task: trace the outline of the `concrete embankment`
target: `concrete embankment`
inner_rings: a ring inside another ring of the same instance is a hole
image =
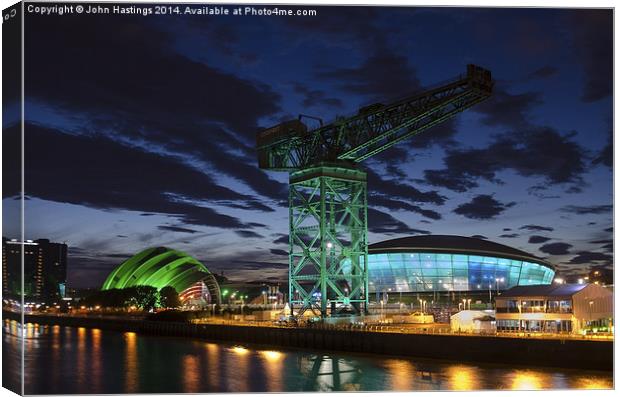
[[[410,334],[305,328],[288,328],[234,325],[194,324],[112,318],[30,315],[25,315],[25,321],[32,323],[94,328],[118,331],[128,331],[151,335],[191,337],[215,341],[326,351],[335,351],[415,357],[461,361],[558,367],[603,370],[613,370],[613,342],[573,339],[544,339],[477,336]],[[3,317],[19,321],[19,314],[3,311]]]

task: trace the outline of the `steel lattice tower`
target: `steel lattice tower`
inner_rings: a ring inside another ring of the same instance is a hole
[[[289,172],[289,289],[291,309],[298,308],[298,315],[309,309],[320,312],[322,317],[343,312],[366,313],[368,302],[367,236],[367,190],[366,173],[359,169],[358,163],[379,153],[400,142],[448,119],[489,97],[492,91],[493,83],[490,72],[475,65],[468,65],[466,75],[457,77],[450,82],[388,105],[376,104],[360,109],[357,115],[340,119],[311,131],[299,120],[288,121],[260,132],[257,137],[259,166],[264,169]]]

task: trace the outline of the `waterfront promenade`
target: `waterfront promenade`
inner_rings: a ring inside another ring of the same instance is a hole
[[[359,327],[321,325],[310,327],[287,327],[271,325],[251,325],[247,323],[186,323],[132,319],[121,316],[78,316],[37,315],[27,314],[25,318],[26,323],[70,326],[134,332],[162,336],[178,336],[234,343],[329,351],[337,351],[464,361],[606,370],[613,369],[613,341],[604,339],[533,337],[503,334],[498,336],[490,335],[456,334],[415,330],[395,326]],[[19,314],[4,311],[4,317],[19,321]]]

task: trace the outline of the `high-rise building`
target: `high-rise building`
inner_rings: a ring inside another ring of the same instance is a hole
[[[66,280],[67,262],[67,245],[62,243],[53,243],[46,239],[28,240],[22,243],[14,239],[3,238],[2,251],[2,285],[4,297],[20,297],[22,286],[21,272],[22,250],[23,246],[23,270],[24,274],[23,291],[25,298],[48,302],[64,297],[64,292]]]

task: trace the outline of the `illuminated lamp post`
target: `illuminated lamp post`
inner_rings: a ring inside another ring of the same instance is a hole
[[[489,296],[489,303],[493,304],[492,303],[492,295],[491,288],[492,286],[489,282],[488,286]]]
[[[592,308],[594,301],[589,301],[589,324],[591,329],[592,327]]]
[[[500,281],[502,283],[504,282],[504,278],[503,277],[501,278],[495,278],[496,284],[496,295],[499,295],[499,285]]]

